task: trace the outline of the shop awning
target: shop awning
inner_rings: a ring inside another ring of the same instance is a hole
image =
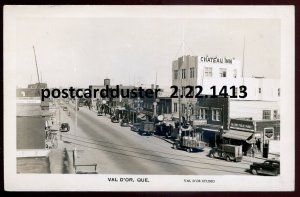
[[[241,140],[245,141],[250,138],[253,134],[253,133],[243,131],[231,130],[227,130],[229,131],[225,131],[225,132],[222,136],[223,138],[227,138]]]
[[[219,125],[206,124],[202,125],[197,125],[193,128],[199,128],[203,130],[204,131],[205,131],[220,132],[221,126]]]

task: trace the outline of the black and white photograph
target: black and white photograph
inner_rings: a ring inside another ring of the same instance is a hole
[[[4,6],[4,159],[5,189],[11,191],[188,191],[293,191],[295,182],[295,144],[294,55],[294,6],[35,6]]]

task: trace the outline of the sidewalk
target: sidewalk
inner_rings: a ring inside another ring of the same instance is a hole
[[[51,132],[57,133],[56,139],[57,144],[56,148],[50,149],[49,158],[50,166],[50,170],[52,174],[65,174],[70,173],[70,171],[69,166],[70,166],[66,152],[65,146],[63,142],[60,140],[59,121],[59,113],[58,111],[60,107],[59,105],[58,108],[55,108],[55,120],[53,120],[53,124],[52,125],[52,120],[50,120],[50,128]]]
[[[175,142],[171,139],[167,139],[163,136],[153,135],[155,137],[165,141],[171,144],[172,144]]]

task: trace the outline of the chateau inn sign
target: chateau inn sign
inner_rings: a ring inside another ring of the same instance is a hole
[[[237,130],[241,130],[254,132],[255,130],[254,122],[252,121],[242,120],[232,119],[230,122],[229,128],[232,129]]]
[[[200,58],[201,62],[205,62],[216,63],[221,63],[232,64],[232,62],[234,59],[235,58],[230,58],[232,59],[228,58],[224,57],[225,58],[215,57],[204,56]]]

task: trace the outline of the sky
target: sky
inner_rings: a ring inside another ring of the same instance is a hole
[[[232,19],[170,18],[146,18],[140,17],[120,18],[116,17],[112,18],[72,18],[44,17],[24,18],[20,17],[17,21],[16,43],[17,47],[17,86],[24,87],[30,83],[37,83],[37,77],[33,49],[34,44],[36,52],[38,67],[42,77],[42,81],[48,83],[48,87],[87,87],[91,85],[103,85],[103,78],[110,78],[112,84],[150,85],[155,83],[157,72],[157,84],[164,86],[171,86],[172,80],[172,61],[183,55],[183,51],[187,55],[207,56],[234,57],[243,61],[243,47],[245,38],[245,50],[244,61],[246,77],[257,76],[263,76],[271,78],[280,78],[280,19]],[[185,49],[181,48],[184,39]]]

